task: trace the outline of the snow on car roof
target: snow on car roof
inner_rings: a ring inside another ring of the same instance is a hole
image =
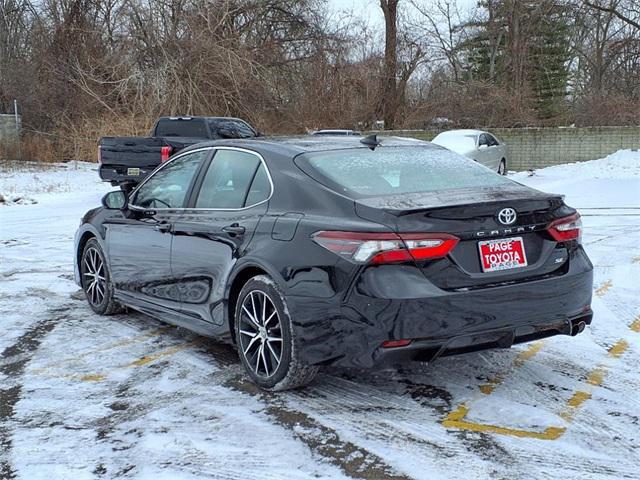
[[[487,132],[479,130],[471,129],[459,129],[457,130],[451,130],[444,132],[439,133],[436,137],[450,137],[448,136],[454,137],[475,135],[479,135]]]

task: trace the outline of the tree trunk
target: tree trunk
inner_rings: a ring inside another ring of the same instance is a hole
[[[385,129],[393,129],[395,125],[395,118],[398,107],[397,76],[397,10],[398,0],[380,0],[380,4],[384,14],[385,20],[385,43],[384,66],[382,86],[382,110]]]

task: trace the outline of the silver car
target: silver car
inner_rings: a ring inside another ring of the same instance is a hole
[[[507,152],[506,145],[495,137],[495,135],[484,131],[468,129],[444,131],[435,137],[431,142],[468,157],[496,171],[503,176],[507,171]]]

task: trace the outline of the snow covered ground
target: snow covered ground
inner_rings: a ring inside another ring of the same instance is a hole
[[[262,393],[245,381],[234,349],[162,324],[140,314],[100,317],[90,311],[72,280],[73,235],[82,213],[95,205],[110,187],[98,181],[95,165],[76,163],[43,168],[0,167],[0,273],[0,479],[18,478],[28,480],[116,478],[155,479],[243,479],[440,478],[552,479],[640,478],[640,376],[637,369],[640,360],[640,152],[624,151],[594,162],[559,166],[511,177],[542,190],[566,194],[568,203],[580,209],[585,226],[584,243],[595,267],[594,324],[576,338],[557,337],[507,350],[444,358],[430,366],[418,365],[380,372],[328,370],[307,390],[274,395]]]

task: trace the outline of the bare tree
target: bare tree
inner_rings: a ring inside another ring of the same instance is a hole
[[[610,13],[614,15],[621,20],[637,29],[640,29],[640,6],[636,0],[631,0],[628,2],[609,1],[606,5],[601,3],[597,3],[593,1],[584,0],[584,4],[589,7],[603,12]]]

